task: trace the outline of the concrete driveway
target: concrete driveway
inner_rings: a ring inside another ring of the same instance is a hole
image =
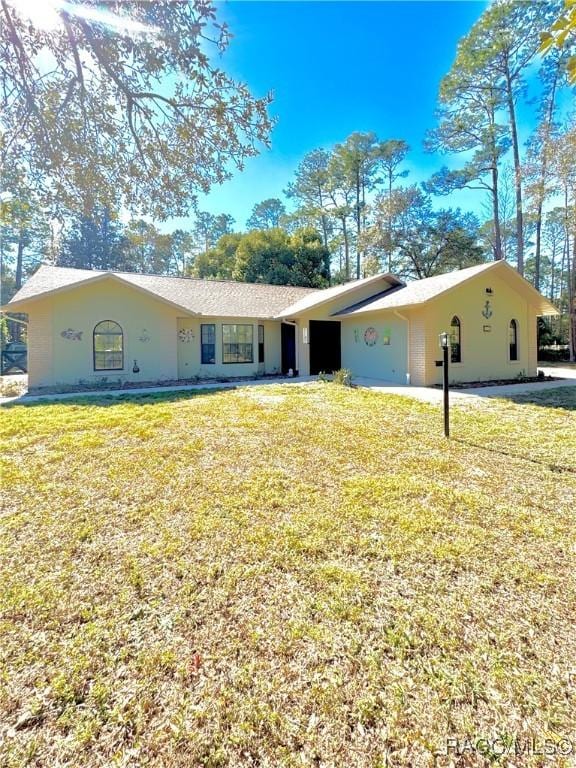
[[[563,377],[555,381],[532,382],[504,385],[455,389],[450,390],[450,399],[452,403],[470,403],[477,402],[482,398],[492,397],[503,398],[521,393],[526,393],[569,386],[576,386],[576,368],[543,367],[539,366],[539,370],[543,370],[546,376]],[[443,393],[441,389],[401,385],[375,379],[363,378],[357,378],[355,384],[379,392],[410,397],[429,403],[443,403]]]

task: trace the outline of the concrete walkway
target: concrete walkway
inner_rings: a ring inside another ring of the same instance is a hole
[[[0,398],[0,405],[5,405],[10,403],[26,405],[30,403],[70,400],[81,398],[126,397],[133,395],[145,395],[163,393],[227,389],[279,384],[294,385],[310,384],[317,381],[317,377],[299,377],[297,378],[273,378],[242,380],[229,382],[214,382],[177,386],[162,386],[112,390],[99,390],[93,391]],[[553,381],[546,381],[450,390],[450,399],[453,404],[477,403],[483,398],[502,398],[519,394],[576,385],[576,368],[540,368],[545,374],[564,378]],[[436,404],[442,403],[443,393],[441,389],[402,385],[383,380],[361,377],[354,379],[355,385],[385,394],[391,394],[414,398],[427,403]]]
[[[555,376],[559,376],[563,378],[569,378],[576,379],[576,365],[572,367],[568,367],[555,366],[551,367],[543,366],[539,366],[539,370],[543,370],[546,375]]]
[[[502,398],[511,397],[517,394],[526,393],[569,386],[576,387],[576,376],[570,378],[554,381],[549,381],[459,389],[450,389],[450,402],[456,404],[477,403],[486,398]],[[423,387],[396,385],[368,378],[359,378],[354,381],[359,386],[365,387],[378,392],[414,398],[432,404],[441,404],[443,400],[443,393],[442,389]]]

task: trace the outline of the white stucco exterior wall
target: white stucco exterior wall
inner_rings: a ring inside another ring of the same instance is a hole
[[[279,373],[281,365],[280,322],[254,318],[182,316],[182,311],[143,292],[110,279],[79,286],[31,304],[29,310],[29,384],[31,388],[64,384],[96,384],[104,379],[110,382],[166,381],[181,378],[227,378]],[[123,331],[124,363],[122,370],[95,371],[93,356],[93,329],[102,320],[111,320],[119,324]],[[253,325],[253,363],[223,364],[222,359],[222,323]],[[200,323],[214,323],[216,327],[216,365],[201,365]],[[264,325],[264,364],[258,362],[258,325]],[[136,362],[139,372],[132,371]]]
[[[29,379],[31,387],[84,383],[136,381],[155,381],[196,378],[225,378],[279,373],[281,369],[281,321],[239,317],[199,317],[116,280],[107,278],[31,301],[26,308],[29,319]],[[344,315],[335,313],[374,294],[373,284],[295,316],[296,366],[303,377],[310,371],[309,327],[312,320],[341,322],[341,366],[352,370],[353,375],[405,383],[408,372],[413,385],[431,385],[441,382],[441,371],[434,363],[442,357],[438,344],[438,333],[449,330],[453,315],[460,317],[463,361],[450,365],[450,381],[513,379],[520,375],[535,376],[537,368],[537,312],[523,288],[512,288],[503,272],[486,271],[424,304]],[[124,336],[124,364],[122,370],[95,371],[93,361],[93,329],[102,320],[113,320],[121,326]],[[253,362],[228,364],[222,362],[222,324],[250,324],[253,329]],[[216,364],[201,364],[201,323],[216,325]],[[518,322],[518,360],[509,360],[509,328],[512,318]],[[258,326],[264,326],[265,363],[258,363]],[[139,372],[132,371],[136,360]]]
[[[501,379],[514,379],[520,375],[535,376],[537,371],[537,341],[536,312],[524,297],[508,285],[506,281],[493,274],[478,276],[423,306],[406,312],[411,319],[413,333],[419,338],[413,340],[411,351],[413,373],[412,384],[434,385],[442,382],[442,368],[436,367],[435,362],[443,357],[438,342],[439,334],[444,331],[450,332],[451,319],[456,315],[461,323],[462,362],[450,364],[449,381],[459,382]],[[512,319],[518,322],[518,360],[509,360],[509,326]],[[418,373],[419,359],[424,361],[423,377]],[[486,293],[487,288],[492,289],[492,293]]]
[[[53,386],[60,384],[97,383],[103,379],[113,382],[133,381],[166,380],[177,378],[177,310],[137,290],[124,286],[113,280],[104,280],[59,293],[45,299],[31,303],[29,310],[29,383],[30,387]],[[121,370],[95,371],[93,357],[93,329],[102,320],[114,320],[123,330],[124,364]],[[140,370],[137,374],[132,371],[135,359]]]
[[[341,327],[342,353],[342,367],[352,370],[353,376],[382,379],[402,384],[406,383],[408,357],[407,352],[407,324],[391,312],[382,312],[373,314],[364,314],[343,320]]]
[[[178,318],[178,378],[185,379],[194,377],[205,378],[227,378],[280,373],[281,355],[280,323],[276,321],[262,320],[251,318],[238,318],[204,317],[198,318]],[[223,324],[251,325],[253,329],[253,363],[223,363],[223,333],[222,328]],[[215,364],[201,364],[201,324],[215,324]],[[264,364],[258,362],[258,325],[264,325]]]

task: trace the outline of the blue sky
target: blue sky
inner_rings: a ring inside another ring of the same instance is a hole
[[[242,229],[255,203],[270,197],[280,197],[304,154],[318,147],[329,148],[355,131],[374,131],[382,140],[390,138],[405,139],[411,147],[407,165],[411,172],[406,182],[422,181],[447,162],[445,158],[424,153],[422,143],[427,130],[435,125],[435,111],[439,82],[453,62],[458,41],[477,20],[488,3],[475,1],[429,2],[301,2],[264,0],[254,2],[236,1],[217,4],[219,19],[227,21],[234,38],[219,63],[226,72],[247,83],[254,95],[261,96],[271,89],[275,93],[271,111],[278,121],[272,135],[272,147],[248,162],[245,170],[200,201],[200,208],[214,213],[227,212],[235,216],[237,229]],[[464,191],[439,202],[478,211],[482,198],[479,193]]]

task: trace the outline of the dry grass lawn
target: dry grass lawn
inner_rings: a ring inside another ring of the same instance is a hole
[[[0,765],[87,768],[118,766],[182,768],[382,768],[386,766],[573,766],[576,747],[576,577],[576,387],[454,410],[452,442],[442,439],[440,409],[404,398],[316,383],[310,386],[276,385],[208,393],[91,400],[4,408],[0,414],[3,451],[0,570]],[[549,738],[554,756],[535,755]]]

